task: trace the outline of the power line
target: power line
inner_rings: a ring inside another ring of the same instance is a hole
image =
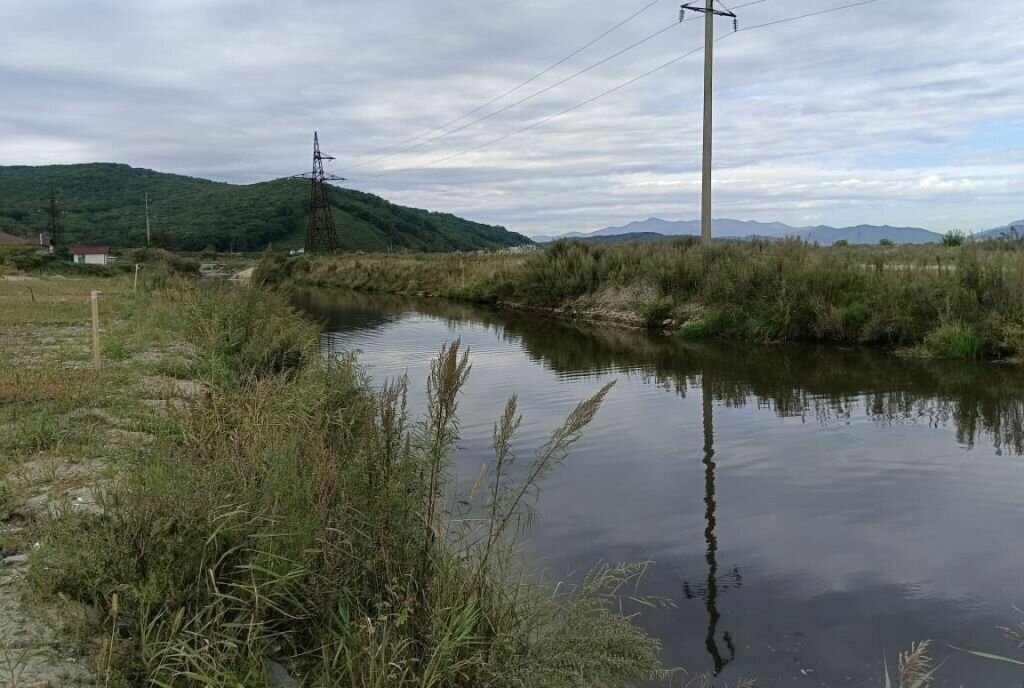
[[[642,74],[566,109],[487,142],[423,164],[410,167],[383,171],[377,174],[367,176],[362,179],[375,179],[399,172],[414,171],[437,165],[492,146],[533,129],[591,104],[672,66],[703,50],[702,45]],[[747,32],[835,12],[878,2],[878,0],[860,0],[854,2],[823,10],[740,28],[738,31],[728,33],[715,40],[716,44],[733,36],[737,33]],[[747,5],[740,5],[735,8],[739,9]],[[763,0],[747,4],[757,4]]]
[[[366,177],[366,179],[378,178],[398,171],[411,171],[436,165],[497,144],[515,136],[545,124],[557,118],[575,111],[631,85],[684,59],[702,50],[701,46],[662,65],[580,103],[526,126],[508,133],[494,140],[418,166],[387,171]]]
[[[510,95],[549,73],[630,22],[658,4],[661,0],[654,0],[595,38],[591,40],[558,61],[498,96],[450,121],[418,136],[407,140],[397,145],[403,145],[411,143],[450,126],[488,107]]]
[[[859,0],[861,1],[851,3],[841,6],[809,13],[780,20],[768,22],[748,27],[740,28],[740,32],[753,30],[776,25],[831,13],[860,6],[872,4],[879,0]]]
[[[386,155],[350,166],[349,170],[379,162],[411,151],[451,136],[504,113],[575,79],[646,43],[676,27],[679,22],[673,22],[658,31],[575,73],[542,89],[490,113],[460,126],[415,144],[402,148]]]
[[[755,5],[761,4],[769,0],[752,0],[748,2],[731,7],[727,6],[725,3],[720,0],[717,0],[718,4],[719,4],[726,10],[731,12],[748,7]]]
[[[731,7],[727,6],[722,0],[717,0],[720,5],[728,11],[733,12],[737,10],[741,9],[766,2],[768,0],[755,0]]]

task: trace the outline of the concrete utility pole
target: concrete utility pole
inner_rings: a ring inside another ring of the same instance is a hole
[[[60,219],[61,211],[59,211],[57,202],[53,188],[51,186],[51,192],[49,204],[49,227],[51,252],[55,246],[63,245],[63,227]]]
[[[147,247],[151,245],[151,240],[150,221],[148,205],[148,191],[145,194],[145,203],[146,221],[147,243]]]
[[[704,8],[686,4],[682,6],[680,20],[684,18],[687,10],[705,14],[705,47],[704,92],[703,151],[702,178],[702,210],[701,214],[702,244],[706,247],[711,246],[712,234],[712,178],[713,122],[713,73],[714,51],[714,20],[716,16],[731,17],[734,21],[734,31],[736,27],[737,16],[732,11],[715,9],[715,0],[706,0]]]

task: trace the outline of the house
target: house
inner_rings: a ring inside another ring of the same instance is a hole
[[[114,260],[110,254],[110,247],[82,246],[75,246],[68,249],[73,263],[79,264],[102,265],[112,264]]]

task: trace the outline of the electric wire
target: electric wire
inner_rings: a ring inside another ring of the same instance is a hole
[[[860,0],[859,2],[855,2],[840,6],[804,14],[779,20],[764,23],[748,27],[741,27],[738,32],[748,31],[791,22],[811,17],[818,16],[865,5],[872,4],[880,0]]]
[[[582,108],[634,84],[639,81],[664,70],[702,51],[702,45],[642,74],[561,111],[484,143],[466,149],[422,164],[404,168],[398,168],[363,177],[361,179],[374,179],[401,172],[415,171],[440,164],[492,146],[543,125],[558,118]],[[818,11],[744,27],[714,39],[716,44],[737,34],[797,21],[811,17],[818,16],[875,3],[880,0],[860,0],[850,3]]]
[[[502,114],[551,91],[645,44],[678,26],[679,22],[673,22],[656,32],[548,86],[485,115],[460,126],[422,141],[377,158],[352,165],[341,171],[351,170],[385,160],[411,151],[441,140]]]
[[[654,0],[604,32],[546,68],[510,89],[495,97],[483,104],[457,117],[422,134],[406,140],[398,144],[399,146],[408,144],[442,130],[456,123],[481,111],[539,79],[583,52],[641,15],[658,4],[662,0]]]

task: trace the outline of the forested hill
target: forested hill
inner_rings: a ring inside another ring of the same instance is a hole
[[[309,181],[286,179],[248,185],[237,185],[108,163],[51,166],[0,166],[0,231],[31,237],[47,229],[50,188],[56,190],[67,242],[121,247],[140,246],[145,244],[145,218],[144,193],[149,193],[153,244],[174,250],[196,251],[210,248],[243,251],[302,245],[308,213]],[[498,248],[531,243],[530,239],[502,228],[471,222],[455,216],[398,206],[371,194],[331,187],[330,196],[342,250],[382,251],[407,249],[428,252]]]

